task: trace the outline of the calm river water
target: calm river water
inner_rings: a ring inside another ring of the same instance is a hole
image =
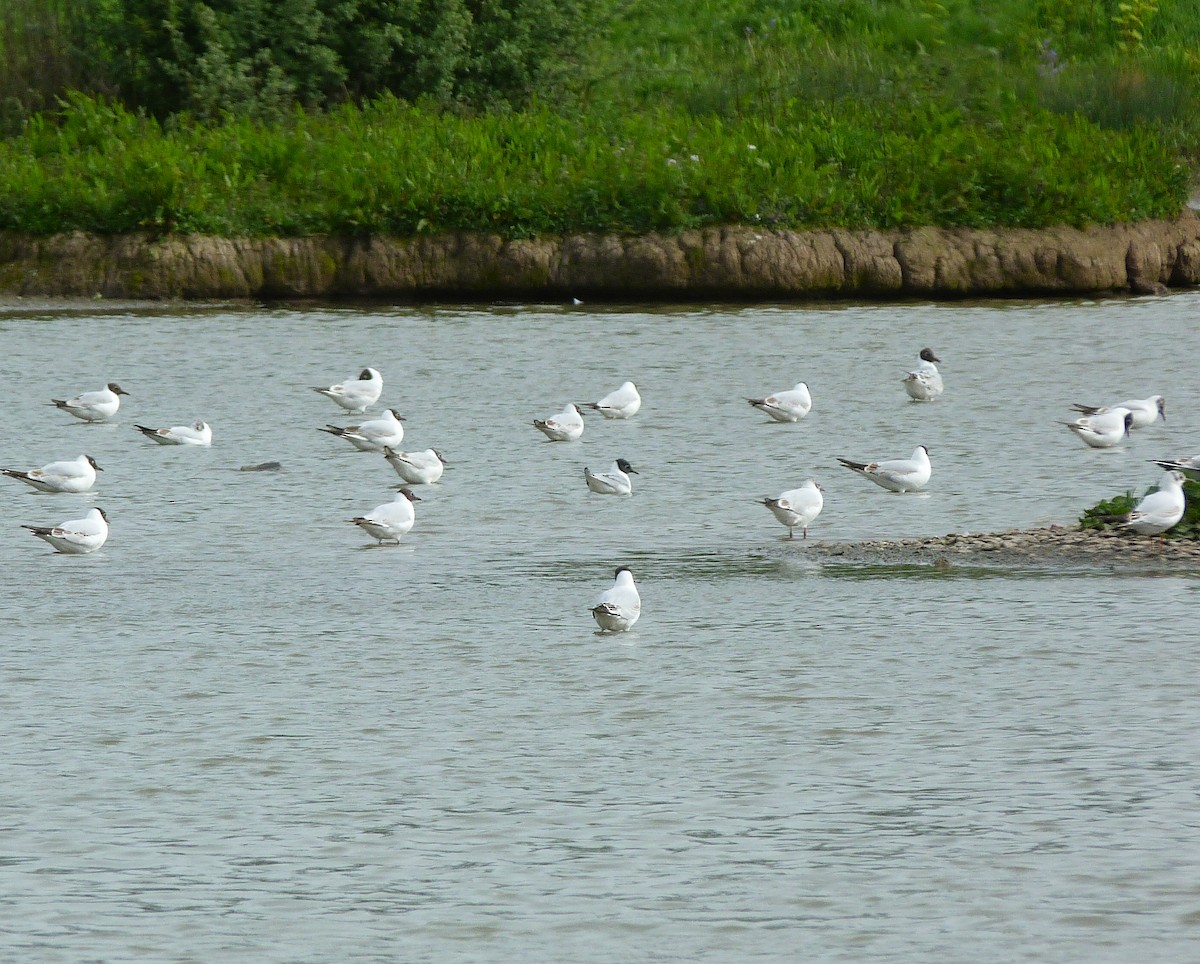
[[[9,305],[0,310],[2,466],[26,468],[88,452],[105,470],[92,494],[43,495],[1,478],[0,717],[0,956],[7,960],[854,961],[1194,960],[1200,936],[1200,579],[1096,571],[990,572],[838,567],[807,558],[756,500],[815,476],[827,494],[810,539],[853,540],[1070,522],[1097,500],[1156,480],[1147,458],[1200,453],[1200,294],[1134,300],[740,307],[550,306],[284,309]],[[316,429],[358,421],[307,388],[343,380],[367,364],[384,372],[384,403],[407,416],[405,448],[439,447],[450,464],[441,483],[420,490],[416,525],[399,548],[379,547],[346,520],[392,498],[396,477],[384,461]],[[1100,403],[1163,393],[1169,418],[1114,451],[1088,450],[1061,425],[1072,402]],[[632,378],[646,401],[632,421],[588,420],[582,442],[549,444],[530,424],[573,401],[592,400]],[[834,461],[904,456],[927,444],[935,469],[926,495],[891,496]],[[599,637],[587,609],[620,563],[634,567],[645,607],[635,632]],[[92,556],[62,557],[18,527],[74,519],[94,503],[112,520],[110,543]],[[131,393],[114,424],[82,425],[47,403],[114,379]],[[804,380],[815,398],[812,414],[797,425],[769,424],[743,400]],[[926,343],[942,357],[947,395],[935,404],[908,403],[899,377]],[[215,429],[210,450],[157,447],[132,429],[203,419]],[[629,499],[589,494],[581,473],[623,456],[640,471]],[[274,459],[281,473],[236,471]]]

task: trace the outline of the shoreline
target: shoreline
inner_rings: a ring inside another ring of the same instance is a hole
[[[515,240],[485,234],[453,234],[407,238],[371,237],[242,238],[133,234],[110,237],[78,233],[39,237],[0,231],[0,295],[148,300],[387,300],[392,302],[586,299],[593,301],[668,300],[953,299],[1050,295],[1156,294],[1200,284],[1200,217],[1186,207],[1177,219],[1085,228],[1008,229],[922,228],[890,231],[842,230],[796,231],[729,226],[641,236],[581,235]]]
[[[877,566],[930,567],[940,571],[952,571],[957,568],[1037,569],[1100,569],[1200,574],[1200,540],[1163,540],[1117,529],[1085,530],[1075,526],[1053,525],[1041,528],[974,534],[953,533],[943,536],[851,542],[795,541],[794,549],[827,562]],[[785,540],[786,551],[794,551]]]

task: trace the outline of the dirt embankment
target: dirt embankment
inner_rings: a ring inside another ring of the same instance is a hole
[[[0,295],[125,298],[376,298],[402,301],[447,297],[465,300],[499,298],[642,300],[647,299],[782,299],[848,297],[978,297],[1041,294],[1145,293],[1200,284],[1200,220],[1188,209],[1178,219],[1108,227],[992,230],[926,228],[889,232],[828,230],[805,232],[732,227],[633,237],[586,235],[508,241],[492,235],[460,234],[412,238],[306,238],[228,239],[193,236],[97,236],[80,234],[34,237],[0,232]]]

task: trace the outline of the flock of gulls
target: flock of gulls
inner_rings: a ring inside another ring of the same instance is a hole
[[[447,463],[439,450],[403,451],[404,417],[395,409],[386,409],[381,415],[350,426],[327,425],[319,430],[349,443],[358,450],[381,453],[401,480],[395,499],[348,521],[381,543],[398,543],[415,525],[415,503],[421,500],[411,487],[437,483]],[[1088,446],[1105,449],[1119,444],[1130,432],[1166,419],[1164,397],[1157,395],[1104,406],[1073,405],[1080,417],[1063,424]],[[1143,535],[1160,535],[1179,522],[1185,512],[1184,477],[1200,477],[1200,457],[1153,461],[1165,470],[1158,485],[1120,523]],[[595,402],[567,404],[561,412],[532,423],[551,442],[572,442],[581,438],[585,427],[583,411],[593,411],[607,419],[630,419],[641,409],[642,399],[634,384],[628,381]],[[919,444],[909,457],[867,462],[838,457],[842,466],[894,493],[920,492],[931,480],[932,467],[927,447]],[[90,491],[101,468],[89,454],[28,470],[0,469],[0,473],[44,492],[79,493]],[[63,554],[85,554],[99,549],[108,539],[109,525],[104,509],[95,507],[82,517],[51,526],[22,526]],[[599,594],[590,610],[602,633],[629,631],[641,616],[641,599],[630,567],[616,568],[613,586]],[[760,501],[788,531],[789,540],[799,528],[804,539],[823,507],[823,487],[809,478],[798,487]],[[369,367],[342,383],[313,389],[351,415],[364,415],[383,395],[381,372]],[[87,423],[107,422],[115,416],[126,391],[111,381],[102,389],[51,401],[56,408]],[[901,381],[913,402],[934,402],[944,394],[944,381],[937,367],[941,360],[926,346]],[[807,383],[800,382],[790,389],[746,401],[777,422],[799,422],[814,405]],[[583,468],[587,489],[600,495],[631,496],[636,469],[624,458],[618,458],[607,468]],[[199,419],[190,425],[163,427],[133,426],[140,434],[160,445],[212,446],[212,428]]]

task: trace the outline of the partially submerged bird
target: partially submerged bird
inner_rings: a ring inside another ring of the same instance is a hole
[[[7,469],[0,470],[4,475],[26,483],[40,491],[47,492],[81,493],[91,489],[96,479],[96,471],[103,471],[90,455],[80,455],[77,459],[52,462],[37,469],[26,471]]]
[[[1129,434],[1134,416],[1128,408],[1115,408],[1106,412],[1081,417],[1072,422],[1061,422],[1071,430],[1087,445],[1094,448],[1110,448],[1116,446]]]
[[[760,502],[771,510],[777,520],[788,528],[788,539],[794,538],[794,528],[798,526],[802,528],[803,538],[807,539],[807,529],[823,509],[823,488],[810,478],[798,488],[784,492],[776,498],[765,497]]]
[[[574,404],[568,403],[561,413],[544,419],[535,419],[532,424],[551,441],[573,441],[580,438],[584,429],[584,422],[578,407]]]
[[[166,445],[211,446],[212,442],[212,431],[210,426],[202,420],[198,420],[189,426],[175,426],[167,428],[152,428],[140,425],[135,425],[136,429],[147,437],[160,444]]]
[[[620,566],[615,571],[615,581],[613,586],[599,595],[590,611],[602,631],[607,632],[619,632],[628,630],[637,622],[640,616],[641,604],[640,595],[635,584],[632,572],[628,566]]]
[[[358,425],[343,427],[328,425],[318,430],[350,442],[359,451],[384,451],[386,447],[399,448],[404,435],[403,417],[397,409],[387,409],[379,418],[366,421]]]
[[[100,548],[106,542],[109,532],[107,517],[103,509],[93,507],[83,518],[67,521],[57,526],[47,527],[26,525],[22,526],[54,547],[58,552],[66,554],[86,554]]]
[[[628,474],[639,474],[625,458],[618,458],[607,472],[593,472],[590,468],[584,467],[584,473],[586,482],[590,490],[601,494],[622,495],[630,495],[632,491],[632,482]]]
[[[363,369],[356,379],[326,387],[315,387],[311,389],[329,398],[341,407],[352,413],[362,413],[379,399],[382,392],[383,383],[381,374],[377,370],[368,367]]]
[[[784,422],[796,422],[810,411],[812,404],[811,394],[806,383],[800,382],[792,389],[771,394],[761,398],[747,398],[750,405],[762,411],[775,421]]]
[[[116,382],[110,382],[101,390],[85,392],[66,400],[52,399],[52,403],[58,408],[86,422],[100,422],[105,421],[115,415],[119,408],[121,395],[129,395]]]
[[[903,382],[906,392],[912,399],[920,401],[929,401],[940,397],[944,390],[943,380],[935,364],[941,361],[930,348],[926,347],[919,354],[917,365],[906,373]]]
[[[384,456],[402,480],[410,484],[435,484],[442,476],[446,461],[438,450],[431,448],[423,451],[413,452],[396,451],[390,448],[384,448]]]
[[[1183,489],[1184,475],[1175,469],[1163,473],[1157,490],[1145,496],[1120,524],[1144,535],[1161,535],[1182,520],[1186,506],[1186,501]]]
[[[926,446],[918,445],[910,458],[867,463],[838,458],[838,462],[855,472],[864,476],[882,487],[895,492],[919,491],[927,484],[931,476],[931,465]]]
[[[415,511],[412,503],[422,500],[406,487],[399,487],[394,501],[379,506],[364,515],[348,520],[378,540],[379,544],[389,540],[399,544],[401,537],[412,529],[415,521]]]
[[[1119,408],[1127,409],[1133,414],[1130,430],[1148,427],[1160,419],[1165,422],[1165,398],[1160,395],[1154,395],[1144,399],[1127,400],[1106,406],[1071,405],[1074,410],[1088,416],[1095,416],[1110,413]]]
[[[607,418],[619,419],[632,417],[640,408],[642,399],[632,381],[626,381],[617,389],[595,402],[583,403],[585,407],[598,411]]]

